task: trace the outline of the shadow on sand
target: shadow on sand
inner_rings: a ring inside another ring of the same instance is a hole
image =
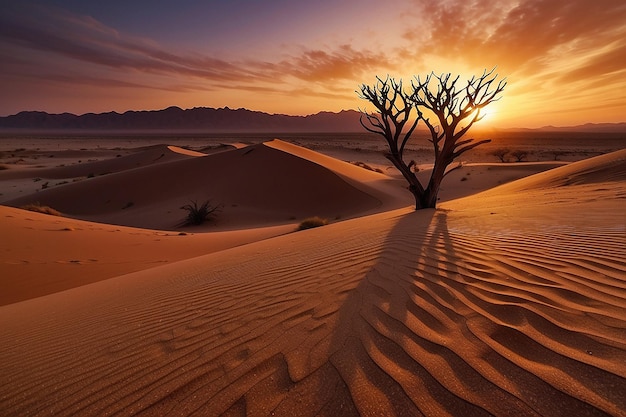
[[[376,262],[342,304],[328,354],[329,362],[339,376],[335,395],[344,397],[343,408],[334,410],[342,415],[395,415],[399,416],[438,415],[471,416],[607,415],[597,407],[603,402],[594,393],[614,393],[613,386],[622,380],[579,360],[573,360],[554,351],[544,340],[550,335],[574,346],[591,344],[589,337],[554,326],[545,314],[553,314],[552,300],[540,298],[535,282],[538,278],[494,257],[498,241],[480,239],[475,230],[468,237],[462,231],[453,233],[449,214],[444,210],[424,210],[401,216],[386,238]],[[581,381],[589,392],[579,396],[568,387]]]
[[[353,412],[369,415],[377,411],[397,415],[431,415],[435,412],[444,412],[456,415],[480,415],[488,413],[453,394],[436,379],[430,366],[446,368],[452,378],[456,377],[454,354],[446,346],[450,329],[461,318],[455,310],[464,308],[449,287],[449,282],[457,282],[457,255],[448,231],[447,214],[442,210],[425,210],[404,215],[397,223],[386,238],[383,249],[375,265],[349,295],[339,312],[339,321],[331,346],[330,361],[341,376],[343,383],[342,390],[348,390],[354,406]]]

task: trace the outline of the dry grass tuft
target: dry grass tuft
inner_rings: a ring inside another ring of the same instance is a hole
[[[311,217],[307,218],[301,222],[296,230],[298,231],[317,227],[323,226],[328,224],[328,220],[315,216],[316,217]]]
[[[215,205],[211,204],[210,200],[207,200],[199,206],[197,201],[192,201],[180,208],[187,211],[187,215],[180,225],[183,226],[199,225],[205,222],[213,220],[217,214],[221,209],[221,205]]]
[[[57,216],[62,216],[62,214],[58,211],[48,206],[43,206],[38,203],[32,203],[34,204],[30,204],[22,206],[19,208],[26,210],[39,213]]]

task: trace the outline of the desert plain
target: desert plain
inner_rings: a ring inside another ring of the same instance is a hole
[[[490,144],[476,149],[444,180],[437,209],[415,211],[404,181],[382,154],[382,142],[357,134],[336,136],[120,137],[103,139],[72,137],[2,137],[0,146],[0,414],[10,416],[84,416],[103,415],[188,416],[626,416],[626,145],[623,140],[529,140]],[[184,203],[208,200],[221,208],[213,220],[198,226],[182,226]],[[411,150],[423,180],[429,175],[431,156],[426,143]],[[528,152],[522,162],[501,162],[491,153],[499,146]],[[325,226],[297,231],[298,224],[313,215],[328,220]],[[49,206],[61,214],[51,215],[22,209],[28,205]]]

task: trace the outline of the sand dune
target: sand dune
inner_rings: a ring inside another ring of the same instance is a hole
[[[279,235],[292,232],[295,226],[290,224],[279,226],[222,232],[217,231],[208,233],[178,232],[132,228],[89,222],[63,217],[52,216],[0,205],[0,233],[5,243],[0,246],[0,306],[42,296],[125,274],[222,250]]]
[[[403,197],[405,192],[396,182],[378,174],[373,178],[384,183],[382,188],[359,182],[372,173],[349,164],[312,152],[314,164],[299,157],[303,149],[275,140],[272,146],[280,151],[261,152],[266,148],[258,145],[256,162],[277,166],[286,158],[291,158],[292,178],[304,178],[320,190],[288,190],[280,182],[281,169],[265,169],[265,173],[257,174],[255,163],[249,163],[241,167],[241,178],[248,177],[248,188],[255,187],[268,193],[259,194],[244,208],[229,206],[219,216],[219,225],[182,227],[178,224],[185,214],[178,208],[187,196],[204,189],[205,175],[213,177],[208,183],[218,184],[224,192],[237,194],[244,187],[227,173],[234,169],[232,156],[226,155],[195,161],[191,158],[177,159],[176,153],[191,157],[202,157],[207,155],[171,146],[151,146],[125,157],[115,158],[86,165],[100,164],[120,174],[110,178],[106,176],[38,192],[13,202],[17,205],[33,202],[60,208],[64,214],[100,221],[94,223],[63,217],[52,217],[0,206],[0,215],[4,219],[0,229],[8,244],[0,254],[0,289],[0,305],[48,294],[136,271],[291,232],[307,214],[301,210],[316,210],[309,213],[324,213],[324,209],[317,209],[320,205],[340,203],[347,209],[347,213],[358,212],[363,202],[362,193],[351,188],[346,182],[371,194],[376,207],[383,208],[382,201],[394,201],[396,205],[403,205],[402,198],[392,198],[383,191],[390,188]],[[279,219],[279,225],[269,227],[258,207],[269,203],[278,206],[298,205],[303,208]],[[185,232],[182,238],[178,231],[154,230],[108,225],[105,221],[156,226]],[[239,223],[225,221],[224,217],[239,209]],[[77,174],[72,167],[50,169],[69,175]],[[170,183],[175,175],[186,184]],[[347,169],[341,177],[331,173]],[[173,195],[180,195],[180,200],[169,202]],[[141,166],[142,161],[161,161]],[[302,191],[311,193],[307,198],[302,198]],[[239,230],[219,231],[239,226]],[[149,165],[151,170],[146,174],[144,168]],[[179,161],[172,166],[166,161]],[[109,195],[107,202],[101,203]]]
[[[369,194],[353,186],[326,167],[283,151],[261,144],[201,157],[191,157],[180,154],[184,159],[144,166],[140,168],[118,172],[52,188],[12,200],[5,204],[17,207],[34,202],[50,206],[70,216],[93,221],[137,227],[171,230],[176,229],[184,215],[179,208],[191,200],[203,201],[209,199],[223,207],[218,224],[221,228],[235,228],[295,222],[310,216],[322,216],[331,219],[344,218],[381,208],[384,193]]]
[[[93,161],[86,161],[66,166],[47,167],[16,170],[10,170],[0,173],[0,179],[10,178],[39,177],[49,179],[68,179],[80,177],[105,175],[154,164],[184,159],[194,156],[205,156],[202,153],[190,151],[178,147],[163,145],[155,145],[143,148],[128,155],[103,160]],[[80,158],[81,153],[67,152],[55,152],[56,159],[69,158],[67,157]]]
[[[0,380],[0,407],[7,415],[282,415],[571,416],[626,415],[626,223],[623,212],[626,201],[626,176],[622,167],[626,150],[559,168],[472,196],[442,204],[440,209],[415,212],[408,209],[393,210],[253,243],[1,307]],[[274,152],[267,146],[254,148],[253,152]],[[244,149],[232,157],[245,158]]]
[[[58,186],[96,177],[175,160],[187,159],[191,157],[199,156],[203,154],[176,147],[164,145],[155,145],[128,150],[112,150],[101,149],[95,150],[87,150],[23,151],[19,153],[25,158],[20,158],[21,163],[15,163],[8,165],[9,169],[0,170],[0,181],[3,185],[0,194],[0,201],[4,202],[19,198],[24,200],[37,199],[39,192],[54,188]]]
[[[45,295],[128,273],[225,249],[293,231],[302,217],[292,215],[277,226],[263,227],[264,221],[252,204],[246,213],[247,221],[260,224],[224,224],[222,216],[218,225],[184,228],[177,226],[184,214],[176,205],[164,210],[169,191],[156,192],[143,206],[128,203],[144,185],[132,180],[139,175],[127,171],[180,159],[176,154],[202,158],[206,154],[171,146],[158,145],[116,152],[131,153],[127,156],[84,164],[80,168],[100,166],[122,174],[114,182],[89,180],[86,185],[52,189],[42,194],[37,192],[20,201],[41,201],[41,195],[51,197],[43,203],[65,207],[71,211],[85,203],[95,214],[81,216],[101,221],[92,223],[64,217],[51,217],[0,206],[0,216],[4,219],[0,228],[6,243],[0,252],[0,305]],[[412,204],[403,182],[277,139],[265,145],[305,160],[303,166],[309,166],[311,162],[336,175],[326,175],[323,187],[331,188],[340,179],[382,203],[374,210],[381,210]],[[472,181],[460,182],[453,175],[445,183],[443,197],[464,195],[492,187],[500,182],[546,168],[543,163],[511,166],[475,164],[454,172]],[[96,196],[126,192],[128,202],[119,211],[122,216],[137,217],[146,225],[146,213],[151,212],[158,214],[152,224],[186,231],[182,239],[177,231],[129,228],[101,223],[117,215],[107,204],[98,205]],[[181,161],[173,167],[167,165],[146,179],[156,185],[166,177],[185,171],[188,163]],[[50,168],[62,177],[76,174],[76,166]],[[278,196],[267,193],[268,197],[279,201],[299,197],[298,193],[284,193]],[[243,144],[206,149],[211,153],[244,148]],[[81,158],[81,152],[56,151],[57,156]],[[223,189],[229,187],[229,178],[219,174]],[[256,167],[245,165],[241,169],[252,175]],[[260,181],[259,187],[264,186],[263,177],[257,175],[252,181]],[[212,166],[219,165],[220,158],[209,161]],[[310,171],[298,168],[300,177]],[[185,192],[194,192],[195,183]],[[2,191],[8,189],[4,180]],[[269,157],[266,162],[276,164]],[[246,227],[236,231],[231,228]],[[133,216],[131,209],[138,209]],[[183,158],[188,162],[195,158]]]
[[[585,160],[574,164],[569,164],[562,167],[557,171],[549,171],[517,183],[508,185],[506,189],[507,191],[532,189],[536,187],[546,188],[560,186],[622,181],[626,175],[626,154],[622,151],[618,151]]]

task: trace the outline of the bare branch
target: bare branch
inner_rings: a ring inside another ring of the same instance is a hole
[[[424,77],[416,76],[411,81],[412,94],[404,94],[401,81],[397,82],[388,76],[385,80],[377,77],[378,83],[373,87],[361,86],[361,97],[373,103],[378,114],[362,112],[366,119],[361,118],[361,123],[368,131],[380,134],[386,139],[390,150],[388,157],[401,172],[409,183],[409,188],[416,197],[416,208],[435,207],[440,184],[445,175],[458,167],[447,169],[459,155],[491,140],[481,140],[476,142],[472,139],[460,140],[474,124],[484,117],[482,109],[500,98],[506,84],[505,80],[496,81],[495,68],[489,71],[485,70],[480,76],[473,76],[463,85],[459,84],[460,76],[453,77],[450,73],[438,75],[432,72]],[[424,121],[429,133],[435,156],[434,167],[427,187],[423,188],[412,171],[414,163],[406,164],[403,160],[403,153],[410,137],[414,132],[420,120]],[[411,109],[417,110],[417,117],[414,122],[409,123]],[[436,118],[432,122],[426,113],[432,113]]]
[[[389,77],[384,79],[377,77],[377,83],[373,86],[362,84],[357,92],[360,98],[367,100],[374,105],[376,112],[371,113],[361,110],[360,123],[367,131],[381,135],[386,141],[390,150],[386,156],[403,175],[409,184],[409,189],[417,196],[423,194],[424,190],[411,168],[403,159],[403,153],[410,138],[419,123],[420,115],[410,122],[412,113],[415,107],[403,88],[402,80],[397,81]]]
[[[490,143],[492,139],[486,139],[474,143],[458,150],[453,153],[453,158],[457,158],[459,156],[463,153],[472,149],[482,144]]]
[[[463,162],[457,162],[457,164],[453,167],[446,170],[443,176],[444,178],[450,173],[454,171],[463,167],[464,166]]]

